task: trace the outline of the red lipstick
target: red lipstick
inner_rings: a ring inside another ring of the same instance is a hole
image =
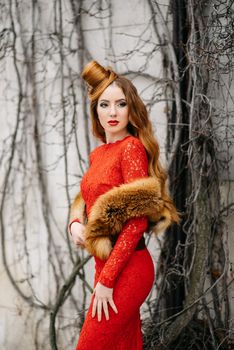
[[[111,125],[115,126],[116,125],[120,122],[117,121],[109,121],[108,124]]]

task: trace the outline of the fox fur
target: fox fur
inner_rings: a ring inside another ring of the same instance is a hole
[[[71,207],[70,216],[70,222],[76,218],[79,218],[80,222],[85,225],[85,247],[89,253],[103,259],[107,259],[112,249],[111,236],[115,236],[119,234],[123,228],[125,222],[130,219],[136,217],[147,216],[149,220],[149,224],[147,232],[152,231],[156,234],[168,228],[172,223],[179,223],[179,215],[170,197],[166,194],[162,195],[159,181],[154,177],[140,178],[129,183],[122,184],[114,187],[102,195],[98,197],[91,209],[88,220],[85,211],[85,203],[80,192],[76,197]]]

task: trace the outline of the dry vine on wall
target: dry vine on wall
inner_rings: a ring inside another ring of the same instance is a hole
[[[221,203],[219,174],[227,167],[228,158],[221,163],[219,159],[219,143],[214,122],[217,116],[214,102],[216,89],[230,90],[230,86],[222,84],[223,79],[233,73],[233,40],[229,33],[233,33],[234,13],[233,2],[211,1],[202,2],[196,1],[175,1],[170,3],[173,22],[173,35],[166,35],[165,40],[168,44],[168,49],[172,44],[179,70],[178,75],[174,70],[174,56],[169,49],[167,59],[170,63],[171,74],[176,84],[172,87],[175,99],[169,121],[169,141],[174,138],[177,128],[181,128],[176,151],[169,166],[169,172],[172,180],[171,187],[177,206],[183,214],[181,227],[175,227],[167,233],[161,256],[160,272],[162,277],[159,293],[161,300],[157,300],[154,314],[146,329],[146,348],[159,349],[231,349],[233,345],[233,325],[230,313],[230,303],[229,294],[233,281],[228,278],[229,263],[224,221],[226,215],[231,215],[232,205],[225,207]],[[156,14],[162,17],[160,9],[156,2],[151,2]],[[226,108],[229,103],[229,98],[220,101]],[[181,101],[181,109],[176,103],[177,99]]]
[[[167,103],[168,130],[167,141],[168,168],[172,195],[182,215],[182,223],[165,234],[157,271],[157,278],[155,283],[156,297],[151,296],[147,301],[147,317],[144,321],[144,333],[145,349],[230,349],[233,337],[229,293],[233,282],[228,275],[229,263],[224,220],[233,210],[232,204],[223,205],[220,198],[220,171],[228,168],[229,159],[221,162],[219,158],[219,142],[216,130],[222,126],[219,116],[227,117],[230,113],[230,85],[221,83],[233,74],[233,30],[234,16],[233,1],[172,1],[163,5],[153,0],[145,1],[150,21],[145,25],[152,35],[146,40],[144,29],[138,36],[135,46],[121,56],[116,57],[113,36],[114,1],[95,1],[53,0],[46,10],[42,1],[28,1],[11,0],[1,3],[1,68],[5,109],[12,112],[6,117],[9,133],[1,139],[1,200],[0,213],[2,261],[8,278],[16,293],[22,301],[21,312],[34,317],[33,332],[35,349],[43,349],[49,343],[52,350],[69,348],[76,342],[78,331],[82,326],[91,289],[88,273],[90,257],[74,249],[67,233],[67,217],[60,221],[60,216],[68,215],[68,208],[81,177],[88,165],[87,156],[91,149],[90,129],[85,91],[78,74],[86,62],[95,58],[89,51],[85,26],[86,18],[94,18],[103,32],[108,28],[107,56],[114,65],[118,61],[127,62],[143,51],[144,62],[137,72],[127,68],[124,75],[139,76],[150,81],[153,87],[152,99],[147,104],[150,112],[152,106],[163,100]],[[157,53],[162,56],[163,66],[162,78],[158,79],[145,72],[148,65],[153,63]],[[157,43],[146,52],[141,50],[153,37]],[[214,101],[218,89],[221,97],[218,106]],[[46,17],[45,10],[52,15]]]

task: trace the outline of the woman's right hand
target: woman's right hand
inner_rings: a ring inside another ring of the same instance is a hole
[[[70,228],[70,230],[73,242],[78,246],[84,247],[85,243],[85,238],[84,234],[85,226],[82,224],[77,222],[73,222]]]

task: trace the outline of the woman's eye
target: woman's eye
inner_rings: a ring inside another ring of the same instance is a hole
[[[102,103],[101,102],[100,107],[104,107],[104,108],[108,106],[106,103]]]
[[[125,102],[120,102],[119,105],[120,107],[124,107],[128,104]]]

